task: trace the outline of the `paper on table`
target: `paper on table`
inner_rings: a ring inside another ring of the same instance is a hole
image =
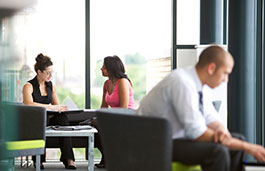
[[[79,109],[72,99],[69,97],[68,97],[60,104],[67,106],[68,111],[67,109],[67,111],[63,111],[59,112],[59,111],[48,110],[46,111],[50,114],[65,113],[80,112],[84,111],[82,110],[84,109]]]
[[[91,129],[93,128],[89,125],[78,125],[74,126],[49,126],[45,129],[61,130],[69,131],[70,130],[86,130]]]
[[[62,105],[66,105],[69,111],[70,110],[79,110],[79,109],[73,100],[69,97],[67,97],[62,103]]]

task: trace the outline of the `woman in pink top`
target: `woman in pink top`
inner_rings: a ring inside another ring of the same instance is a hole
[[[101,67],[102,75],[109,78],[104,84],[103,90],[103,94],[101,108],[106,108],[110,107],[115,108],[128,108],[133,109],[134,107],[133,92],[132,85],[130,80],[125,73],[124,65],[118,56],[109,56],[104,58],[104,62],[102,68]],[[102,158],[99,164],[95,164],[95,166],[99,168],[103,168],[105,167],[104,156],[99,136],[100,132],[99,133],[95,135],[95,146],[101,151],[102,157]],[[94,126],[97,127],[96,123],[94,123]]]
[[[134,108],[133,91],[132,85],[130,80],[126,74],[125,73],[124,65],[123,64],[119,57],[114,55],[115,56],[109,56],[104,58],[104,62],[102,68],[101,67],[102,75],[109,78],[104,84],[103,90],[103,94],[101,108],[106,107],[124,108],[128,108],[132,109]]]

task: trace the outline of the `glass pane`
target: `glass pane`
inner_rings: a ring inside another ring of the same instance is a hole
[[[7,101],[12,102],[17,100],[17,94],[21,93],[21,90],[19,93],[19,73],[16,69],[17,63],[18,65],[21,59],[16,55],[16,51],[19,49],[15,46],[16,43],[14,31],[14,27],[12,21],[12,17],[7,17],[9,18],[4,18],[0,19],[1,24],[0,25],[0,33],[1,31],[0,38],[0,77],[1,101]]]
[[[37,4],[32,7],[25,9],[14,16],[12,22],[16,45],[17,49],[14,55],[18,58],[16,67],[9,71],[11,75],[18,74],[19,79],[15,81],[18,87],[15,97],[16,97],[15,101],[22,102],[22,87],[27,81],[35,76],[34,66],[36,57],[40,52],[50,57],[53,63],[55,73],[52,81],[57,85],[57,93],[60,101],[62,104],[66,100],[71,99],[76,103],[79,108],[84,108],[85,92],[85,34],[85,0],[81,0],[77,1],[73,0],[39,0]]]
[[[35,58],[40,53],[49,56],[53,62],[53,66],[55,73],[52,80],[56,85],[59,100],[62,104],[71,98],[81,110],[85,107],[85,0],[38,0],[38,3],[19,12],[7,19],[2,20],[0,26],[0,63],[6,65],[3,72],[5,76],[0,75],[0,78],[5,80],[1,86],[1,99],[8,101],[22,102],[22,88],[25,83],[36,75],[34,70]],[[59,159],[57,150],[51,150],[47,149],[47,159]],[[75,149],[77,159],[85,156],[84,150]],[[9,63],[5,61],[8,59]]]
[[[103,58],[107,56],[118,55],[123,61],[125,65],[127,73],[132,82],[134,91],[134,97],[137,107],[139,102],[149,89],[156,84],[157,80],[153,81],[151,78],[156,75],[148,69],[155,67],[159,69],[160,65],[151,65],[160,60],[167,60],[167,67],[166,71],[169,72],[171,68],[171,60],[170,56],[171,44],[171,0],[136,0],[132,1],[116,0],[92,0],[90,5],[91,11],[91,81],[92,79],[91,88],[91,104],[92,108],[99,108],[101,103],[103,88],[102,89],[105,78],[101,74],[100,67],[102,66]],[[164,75],[162,76],[158,76],[160,80]]]
[[[193,65],[193,66],[197,63],[198,57],[197,53],[197,49],[177,49],[177,68],[182,68]]]
[[[200,40],[200,1],[198,0],[177,0],[177,44],[199,44]]]

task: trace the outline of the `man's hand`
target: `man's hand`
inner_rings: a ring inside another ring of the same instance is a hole
[[[230,149],[235,150],[242,150],[256,158],[257,161],[264,161],[265,163],[265,149],[263,146],[249,143],[232,137],[228,130],[219,123],[218,122],[214,122],[209,125],[208,126],[208,130],[205,132],[211,132],[208,137],[211,135],[212,135],[215,143],[217,143],[219,142]]]
[[[230,133],[227,129],[228,128],[225,128],[221,122],[216,121],[214,122],[213,122],[208,125],[207,125],[209,129],[213,130],[214,132],[214,136],[213,138],[215,143],[222,142],[220,143],[226,142],[227,144],[232,137]]]
[[[265,163],[265,149],[263,146],[249,143],[238,139],[237,138],[229,137],[232,135],[227,135],[220,130],[220,131],[215,132],[215,135],[217,138],[222,144],[230,149],[237,150],[242,150],[256,158],[257,161],[264,161]]]
[[[222,127],[221,127],[215,131],[214,138],[214,142],[216,143],[220,142],[225,145],[226,144],[230,143],[232,137],[228,130]]]
[[[245,151],[249,154],[256,158],[256,159],[259,163],[261,161],[265,162],[265,148],[263,146],[254,144],[246,143],[245,144]]]

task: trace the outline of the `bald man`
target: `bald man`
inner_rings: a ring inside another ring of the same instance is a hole
[[[173,161],[178,161],[186,164],[193,165],[200,164],[204,171],[243,171],[242,162],[244,152],[254,156],[259,161],[265,161],[265,150],[262,146],[248,143],[243,141],[243,137],[235,134],[231,135],[227,129],[223,125],[220,117],[214,108],[211,98],[211,90],[223,82],[227,82],[229,74],[232,72],[234,61],[230,53],[217,46],[212,46],[205,49],[201,54],[198,62],[195,67],[191,67],[183,69],[174,70],[153,88],[143,99],[140,104],[137,114],[147,116],[163,117],[169,120],[171,124],[173,132]]]

